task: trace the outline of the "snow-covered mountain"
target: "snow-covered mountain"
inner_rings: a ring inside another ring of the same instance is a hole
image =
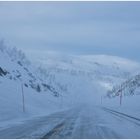
[[[31,88],[37,91],[37,92],[46,91],[48,90],[49,91],[55,96],[59,96],[59,94],[51,85],[47,85],[45,80],[44,82],[39,76],[39,73],[37,73],[37,68],[32,65],[31,65],[30,61],[26,58],[24,53],[19,50],[18,50],[15,48],[9,49],[11,48],[2,48],[3,44],[1,42],[0,60],[0,76],[5,77],[2,80],[5,78],[12,80],[18,81],[18,82],[23,84],[26,88]]]
[[[15,48],[6,47],[2,41],[0,43],[0,91],[0,105],[2,106],[0,109],[1,116],[0,117],[0,121],[6,120],[10,120],[12,118],[20,117],[25,115],[29,116],[35,114],[40,115],[43,113],[45,114],[65,107],[74,106],[80,103],[84,103],[99,104],[101,96],[106,95],[107,90],[111,90],[113,86],[121,83],[135,74],[140,70],[140,64],[126,59],[114,56],[102,55],[66,55],[58,53],[42,52],[41,56],[36,55],[28,56],[32,61],[31,63],[25,56],[25,54]],[[23,113],[22,91],[22,87],[23,87],[25,99],[25,107],[26,113]]]
[[[58,92],[52,85],[48,83],[40,77],[40,74],[37,68],[28,60],[23,52],[15,48],[7,47],[1,40],[0,45],[0,107],[0,121],[18,117],[23,115],[24,114],[22,108],[23,104],[22,100],[22,90],[23,90],[25,98],[25,108],[26,112],[25,114],[30,114],[28,115],[34,114],[47,113],[57,108],[57,110],[60,103],[60,99],[56,98],[60,98],[61,94],[61,92],[60,94],[61,88]],[[46,110],[46,112],[43,111]]]
[[[118,85],[116,85],[111,89],[113,90],[109,90],[107,93],[107,97],[111,98],[112,97],[120,96],[121,93],[123,97],[124,96],[129,96],[136,95],[140,95],[140,74],[136,74],[138,75],[133,76],[130,78],[129,78],[123,82]]]
[[[42,69],[42,72],[46,74],[47,79],[53,84],[58,85],[65,91],[63,95],[68,94],[70,97],[71,95],[70,99],[75,100],[80,99],[80,101],[86,100],[86,98],[90,98],[86,101],[92,100],[90,101],[95,103],[94,98],[97,102],[97,98],[100,98],[100,96],[105,95],[107,91],[112,89],[114,85],[116,85],[124,81],[136,73],[140,70],[140,64],[136,62],[126,59],[115,56],[103,55],[66,55],[58,53],[48,52],[49,53],[44,52],[41,56],[35,56],[34,60],[38,63],[40,67],[40,72]]]

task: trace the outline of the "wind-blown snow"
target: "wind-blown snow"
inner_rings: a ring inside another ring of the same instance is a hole
[[[75,87],[78,88],[79,86],[75,84],[86,85],[87,87],[86,91],[87,90],[89,84],[86,84],[86,81],[90,81],[88,82],[94,87],[95,83],[105,90],[104,93],[105,91],[110,89],[116,84],[121,82],[130,77],[139,71],[140,67],[140,64],[136,62],[115,56],[101,55],[77,55],[79,56],[73,55],[64,55],[64,54],[48,52],[47,54],[46,52],[42,54],[44,55],[34,58],[36,61],[40,66],[41,67],[46,68],[46,72],[47,74],[51,74],[55,80],[55,82],[60,83],[66,87],[67,87],[75,82],[75,79],[77,79],[77,83],[74,83]],[[82,79],[84,80],[80,79],[78,80],[77,78],[84,78]],[[84,81],[81,83],[79,82]],[[69,90],[72,89],[71,87]],[[74,92],[73,89],[72,92]]]
[[[42,57],[37,57],[33,59],[31,64],[27,59],[21,59],[17,54],[17,57],[12,57],[16,55],[9,55],[10,52],[7,47],[4,51],[0,51],[0,107],[0,120],[4,125],[7,121],[11,122],[18,119],[23,119],[34,116],[39,115],[39,116],[44,115],[60,110],[73,107],[85,103],[83,104],[97,105],[101,104],[101,97],[105,95],[108,90],[109,90],[115,85],[124,81],[136,73],[140,70],[140,64],[126,59],[114,56],[102,55],[67,55],[55,53],[42,53]],[[23,105],[22,98],[22,85],[23,85],[25,100],[25,113],[22,109]],[[105,105],[111,103],[108,98]],[[20,52],[14,53],[16,54]]]

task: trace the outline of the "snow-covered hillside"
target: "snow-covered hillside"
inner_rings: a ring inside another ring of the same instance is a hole
[[[55,110],[60,108],[59,106],[61,103],[60,96],[61,96],[60,92],[51,85],[41,78],[40,79],[40,74],[35,66],[33,66],[23,53],[15,48],[7,47],[1,40],[0,45],[0,115],[0,121],[11,120],[15,118],[28,116],[35,115],[47,114],[47,113],[55,111]],[[25,112],[23,112],[23,106],[22,87],[23,89],[25,104]]]
[[[120,85],[116,85],[111,89],[113,90],[110,90],[107,92],[107,96],[111,98],[112,97],[120,96],[121,93],[124,97],[125,96],[140,95],[140,74],[136,74],[138,75],[133,76],[130,78],[124,81],[125,82],[118,84]]]
[[[140,64],[136,62],[122,58],[114,56],[102,55],[67,55],[56,53],[48,52],[47,54],[46,52],[42,54],[44,55],[39,56],[35,56],[34,60],[40,65],[40,70],[42,70],[47,76],[50,82],[56,83],[56,85],[60,85],[66,91],[65,94],[67,93],[75,98],[77,94],[78,98],[80,98],[89,96],[92,101],[97,96],[105,95],[107,91],[112,89],[113,86],[122,82],[136,73],[140,70]]]
[[[1,115],[0,117],[0,121],[12,120],[18,117],[22,117],[36,115],[40,115],[56,111],[67,107],[71,107],[82,103],[95,104],[100,104],[100,100],[101,96],[105,95],[108,90],[112,89],[113,86],[122,82],[129,78],[139,71],[140,67],[139,63],[135,62],[115,56],[99,55],[66,55],[58,53],[42,52],[42,56],[33,55],[31,56],[32,64],[25,56],[25,54],[15,48],[6,47],[2,41],[0,43],[0,102],[1,107],[0,110]],[[22,87],[23,87],[25,99],[25,112],[22,111],[23,106]]]
[[[19,51],[15,48],[10,49],[5,47],[4,49],[1,49],[0,54],[0,65],[1,63],[0,71],[0,75],[7,78],[11,80],[19,81],[21,83],[27,88],[31,88],[37,91],[38,92],[44,91],[48,90],[49,91],[55,96],[59,96],[59,94],[54,88],[49,85],[47,85],[45,81],[44,81],[39,77],[39,73],[35,72],[37,71],[35,67],[34,67],[21,51]]]

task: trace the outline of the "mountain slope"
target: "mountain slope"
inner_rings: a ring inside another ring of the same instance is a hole
[[[55,111],[57,109],[59,109],[60,99],[56,99],[60,96],[60,92],[58,92],[53,86],[49,84],[44,80],[40,78],[39,73],[37,73],[37,68],[30,63],[23,53],[15,48],[11,48],[4,45],[3,42],[0,42],[0,107],[0,121],[4,121],[13,119],[17,118],[26,117],[34,115],[39,115],[44,114]],[[23,112],[23,95],[21,95],[24,94],[25,104],[25,112]],[[23,89],[23,93],[22,93],[22,89]]]
[[[3,108],[0,108],[0,113],[2,114],[0,117],[0,121],[9,120],[13,118],[44,114],[67,107],[70,107],[85,103],[88,104],[100,104],[100,100],[101,96],[106,95],[107,91],[112,89],[113,86],[118,84],[124,81],[135,74],[140,70],[140,64],[129,60],[114,56],[100,55],[67,55],[56,53],[50,53],[42,52],[41,56],[37,57],[35,54],[35,59],[33,55],[31,57],[32,63],[27,59],[23,53],[15,48],[11,48],[7,47],[0,41],[0,90],[1,88],[0,104]],[[24,90],[25,102],[25,113],[23,112],[22,91],[22,85]]]
[[[123,96],[127,96],[138,95],[140,94],[140,74],[136,74],[138,75],[133,76],[130,78],[126,80],[122,83],[120,83],[120,84],[113,87],[111,91],[110,89],[107,94],[107,96],[111,98],[112,97],[120,96],[121,93]]]
[[[101,95],[106,95],[107,91],[112,89],[113,86],[122,82],[136,73],[140,70],[140,64],[136,62],[126,59],[114,56],[102,55],[66,55],[58,53],[49,52],[45,52],[41,54],[43,55],[37,57],[37,55],[33,56],[40,68],[39,69],[47,75],[46,77],[50,83],[55,83],[55,85],[60,85],[60,87],[66,91],[62,94],[68,96],[69,94],[69,99],[73,100],[73,102],[87,101],[94,102],[98,101],[99,103]],[[43,68],[46,67],[46,69]],[[78,101],[76,100],[79,99]]]
[[[15,57],[15,54],[13,54],[9,56],[7,52],[6,53],[6,50],[2,52],[1,50],[0,55],[0,75],[4,77],[4,76],[9,79],[12,80],[19,81],[17,82],[23,83],[26,88],[30,87],[30,88],[34,89],[38,92],[49,90],[53,93],[54,96],[59,96],[59,93],[56,92],[54,88],[49,85],[46,85],[45,81],[44,81],[40,78],[39,77],[37,73],[35,73],[35,69],[37,69],[30,64],[30,62],[24,57],[22,60],[21,58],[17,56],[17,58],[12,58]],[[18,52],[14,52],[17,53],[21,53],[20,51]],[[13,49],[16,51],[18,50]],[[18,55],[21,56],[21,54]],[[51,90],[52,89],[54,90]]]

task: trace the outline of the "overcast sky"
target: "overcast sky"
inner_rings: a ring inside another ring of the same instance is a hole
[[[0,2],[0,38],[5,38],[10,45],[15,46],[29,53],[36,52],[40,55],[42,51],[57,51],[65,53],[76,54],[107,54],[120,56],[140,61],[140,2]]]

